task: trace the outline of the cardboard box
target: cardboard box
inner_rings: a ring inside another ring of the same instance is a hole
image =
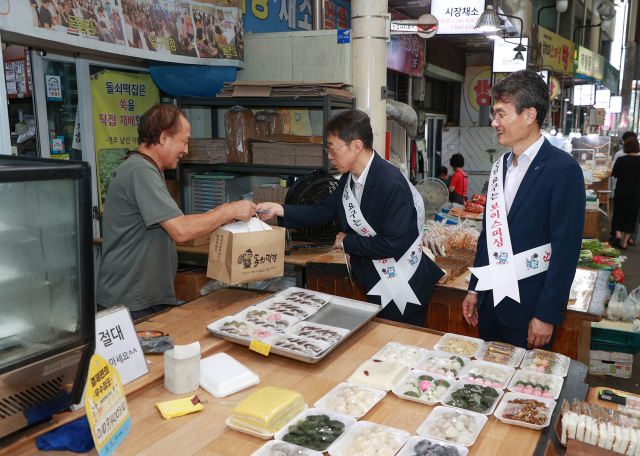
[[[632,354],[613,352],[606,351],[602,351],[590,350],[590,359],[595,360],[608,361],[616,363],[622,363],[631,364],[633,363],[634,355]]]
[[[211,278],[230,285],[240,284],[280,277],[284,275],[285,228],[275,227],[271,230],[242,233],[234,233],[224,230],[217,230],[212,235],[208,263],[207,276]]]
[[[211,280],[206,275],[206,269],[194,267],[192,268],[186,268],[178,271],[174,285],[177,300],[182,301],[191,301],[197,299],[199,290]]]
[[[589,374],[607,375],[624,378],[631,378],[632,370],[632,364],[628,363],[614,363],[616,362],[597,360],[591,359],[589,366]]]
[[[210,242],[211,233],[206,234],[190,241],[180,243],[176,243],[176,245],[187,246],[194,247],[209,244]]]

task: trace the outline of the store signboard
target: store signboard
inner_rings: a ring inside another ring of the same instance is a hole
[[[91,91],[93,106],[93,119],[98,180],[99,199],[101,213],[112,174],[121,162],[120,158],[125,155],[127,150],[135,150],[138,146],[138,133],[137,128],[141,117],[146,111],[159,102],[159,90],[149,75],[135,74],[104,70],[91,77]]]
[[[532,45],[536,50],[542,61],[541,64],[552,68],[553,72],[566,73],[573,73],[573,65],[574,43],[544,28],[534,24],[532,28]],[[537,62],[540,63],[540,58]]]
[[[600,81],[603,80],[604,74],[605,61],[604,57],[580,45],[576,45],[574,55],[574,72],[577,77],[588,78],[592,78]]]
[[[299,31],[312,31],[312,0],[240,0],[243,14],[244,33],[265,33]],[[324,0],[325,14],[324,29],[350,29],[350,22],[351,4],[344,0]]]
[[[615,68],[609,61],[605,59],[604,74],[602,82],[602,85],[616,94],[618,92],[619,86],[620,71]]]
[[[475,29],[475,25],[485,8],[485,0],[432,0],[431,5],[431,15],[435,16],[438,21],[439,25],[437,34],[441,35],[450,34],[479,34],[483,32]]]
[[[522,53],[524,60],[514,60],[517,51],[513,50],[519,45],[519,40],[515,41],[509,40],[500,39],[494,40],[493,61],[493,73],[509,73],[527,69],[527,61],[528,53],[525,49]],[[522,45],[527,46],[529,42],[528,38],[522,38]]]
[[[594,108],[599,109],[608,109],[610,104],[611,95],[611,91],[608,89],[603,89],[599,90],[596,90],[596,92]]]
[[[578,85],[573,88],[573,100],[572,104],[575,106],[593,106],[595,102],[595,92],[596,92],[594,84],[586,84],[584,85]]]
[[[325,12],[324,30],[342,29],[346,29],[351,27],[350,21],[351,13],[351,5],[349,2],[342,0],[324,0]]]
[[[611,114],[620,114],[622,110],[622,97],[620,96],[612,96],[610,100],[609,108],[605,111],[608,113]]]
[[[239,0],[156,0],[152,2],[145,0],[93,0],[89,2],[74,2],[58,0],[27,0],[11,3],[11,9],[5,14],[0,14],[0,30],[36,39],[109,53],[144,59],[190,64],[201,64],[243,67],[243,38],[242,15]]]
[[[560,90],[560,86],[559,82],[556,77],[551,77],[549,85],[549,96],[550,100],[551,100],[555,99],[558,95]]]
[[[422,76],[422,69],[425,56],[426,40],[420,37],[416,34],[407,34],[403,35],[392,35],[390,40],[387,44],[387,68],[393,70],[409,75],[418,77]],[[408,18],[394,10],[388,9],[392,20],[401,20]]]
[[[61,77],[53,75],[45,75],[46,95],[47,101],[63,101],[62,94],[62,90]]]

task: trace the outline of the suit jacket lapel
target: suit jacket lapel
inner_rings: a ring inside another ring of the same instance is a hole
[[[545,161],[549,153],[550,143],[545,139],[538,153],[533,161],[530,165],[519,187],[508,215],[508,222],[512,220],[520,206],[524,201],[527,194],[537,178],[545,166],[544,160]]]
[[[360,206],[362,214],[366,217],[365,213],[368,206],[371,200],[373,192],[373,188],[375,187],[377,179],[377,175],[379,171],[381,163],[382,158],[374,151],[374,156],[366,179]]]

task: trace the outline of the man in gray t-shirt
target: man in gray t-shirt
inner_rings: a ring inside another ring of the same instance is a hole
[[[178,263],[175,242],[185,242],[213,231],[226,222],[235,219],[247,221],[255,214],[255,205],[247,200],[226,204],[204,214],[184,215],[170,195],[165,183],[163,173],[164,169],[175,169],[180,158],[186,154],[191,128],[186,118],[174,105],[158,104],[142,116],[138,129],[140,142],[139,150],[128,156],[113,174],[104,208],[102,259],[99,271],[96,298],[99,310],[119,305],[127,305],[135,320],[177,303],[174,288],[174,284]]]

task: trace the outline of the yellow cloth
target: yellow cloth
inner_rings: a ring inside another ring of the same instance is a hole
[[[202,410],[204,408],[202,404],[198,403],[194,406],[192,402],[193,397],[185,398],[166,402],[158,403],[156,405],[162,415],[165,419],[169,419],[181,416]]]

